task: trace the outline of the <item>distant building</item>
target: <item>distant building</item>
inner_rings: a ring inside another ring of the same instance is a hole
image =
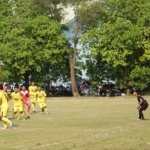
[[[71,20],[75,18],[75,16],[74,11],[72,7],[69,7],[64,9],[65,11],[61,12],[66,16],[63,17],[65,18],[63,18],[61,23],[64,24],[68,24]]]

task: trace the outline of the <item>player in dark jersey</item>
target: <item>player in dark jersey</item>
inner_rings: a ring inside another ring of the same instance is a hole
[[[139,112],[139,116],[138,120],[144,120],[144,118],[143,111],[147,109],[149,104],[148,103],[145,98],[144,98],[140,95],[139,95],[137,91],[134,91],[133,94],[135,97],[136,95],[139,105],[137,108]]]

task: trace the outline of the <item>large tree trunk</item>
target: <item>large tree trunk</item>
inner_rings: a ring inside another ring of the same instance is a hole
[[[123,77],[126,82],[126,96],[131,96],[132,94],[131,95],[131,90],[129,84],[129,76],[128,78],[129,74],[128,70],[125,66],[124,71],[124,76]]]
[[[24,75],[24,76],[25,83],[26,85],[27,90],[29,86],[29,80],[30,72],[26,71]]]
[[[77,85],[76,84],[75,73],[75,69],[73,68],[75,68],[77,53],[77,34],[75,31],[74,44],[74,51],[72,61],[70,58],[70,74],[71,78],[72,92],[73,96],[80,96],[79,92],[78,91]]]
[[[73,62],[70,61],[70,70],[71,80],[72,88],[72,92],[73,96],[80,96],[79,91],[78,93],[78,89],[76,83],[75,74],[74,67],[75,67],[73,63]]]
[[[77,24],[75,28],[74,43],[74,49],[73,58],[71,59],[70,57],[70,73],[71,77],[72,91],[73,96],[80,96],[79,92],[78,91],[77,84],[76,86],[75,72],[75,67],[77,54],[77,50],[78,36],[77,38],[78,33],[78,29]]]

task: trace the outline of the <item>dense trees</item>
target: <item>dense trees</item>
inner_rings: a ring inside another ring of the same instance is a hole
[[[76,84],[76,77],[77,71],[76,73],[75,69],[77,66],[80,70],[83,69],[83,62],[82,64],[83,59],[79,59],[84,57],[78,56],[82,54],[82,51],[80,47],[81,35],[86,32],[94,26],[97,22],[93,22],[93,19],[95,19],[98,17],[94,14],[97,13],[98,9],[102,8],[101,7],[101,3],[94,2],[94,3],[88,0],[81,0],[83,1],[77,0],[69,0],[68,3],[69,6],[73,7],[75,16],[74,20],[74,24],[70,24],[73,26],[68,27],[71,29],[72,35],[72,40],[71,38],[72,43],[73,53],[70,53],[69,61],[70,63],[70,72],[72,87],[72,91],[73,95],[79,95],[78,90]],[[80,61],[80,63],[77,62]]]
[[[79,71],[81,74],[81,65],[78,61],[81,53],[80,42],[84,45],[83,55],[86,60],[86,65],[83,67],[87,70],[87,74],[91,80],[98,81],[105,79],[110,79],[115,80],[118,85],[123,87],[134,86],[141,89],[144,89],[150,81],[150,3],[148,0],[143,1],[141,0],[125,0],[104,0],[106,1],[98,0],[95,1],[83,0],[84,1],[76,0],[15,0],[11,1],[7,0],[0,0],[0,60],[2,60],[4,64],[0,69],[0,73],[4,80],[7,79],[11,79],[14,81],[20,81],[22,76],[28,84],[29,74],[36,80],[42,82],[50,77],[55,78],[61,77],[70,79],[72,83],[72,91],[74,95],[78,95],[76,84],[76,76]],[[67,39],[62,32],[67,27],[61,24],[61,20],[63,19],[65,12],[65,7],[67,7],[70,6],[74,8],[75,16],[75,23],[72,27],[72,39]],[[70,47],[69,40],[71,41],[72,47]]]
[[[41,82],[45,80],[50,71],[56,68],[60,68],[55,71],[55,77],[61,76],[60,74],[56,74],[57,70],[60,71],[66,66],[65,61],[66,54],[69,53],[67,42],[68,42],[66,38],[62,33],[61,24],[53,19],[54,18],[47,15],[40,14],[38,9],[35,11],[35,5],[33,5],[32,1],[28,0],[24,1],[25,0],[21,0],[17,1],[4,1],[6,2],[1,1],[0,10],[0,17],[2,18],[0,24],[1,28],[0,35],[0,57],[4,64],[4,66],[0,68],[4,79],[13,79],[13,81],[19,81],[22,75],[27,83],[30,75],[36,80],[40,80]]]
[[[102,75],[103,79],[110,78],[114,80],[120,85],[126,87],[130,86],[134,86],[138,88],[143,89],[146,87],[150,80],[150,16],[150,1],[134,0],[133,1],[127,0],[126,1],[122,0],[107,0],[101,4],[104,5],[99,13],[98,12],[99,19],[94,21],[99,23],[97,27],[94,28],[88,32],[84,36],[84,42],[87,47],[91,50],[91,54],[94,61],[96,61],[94,67],[100,70],[98,71],[103,73],[103,67],[107,65],[109,69],[106,69],[107,77]],[[100,66],[99,60],[101,57],[101,61],[106,63],[106,65]],[[88,67],[88,73],[90,73],[91,68]],[[110,77],[107,75],[111,75]]]

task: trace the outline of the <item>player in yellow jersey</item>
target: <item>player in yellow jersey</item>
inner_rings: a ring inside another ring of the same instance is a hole
[[[43,113],[44,111],[47,115],[48,113],[48,111],[46,103],[46,94],[42,89],[41,91],[41,87],[38,87],[37,90],[36,94],[39,105]]]
[[[14,113],[14,117],[18,120],[19,120],[18,112],[20,112],[21,115],[23,120],[25,120],[24,112],[23,109],[23,105],[22,98],[20,92],[19,92],[17,87],[15,87],[14,90],[15,91],[11,93],[11,99],[13,100],[14,106],[14,110],[13,108]]]
[[[29,86],[29,97],[31,101],[32,105],[32,111],[35,112],[35,109],[36,97],[37,85],[36,87],[34,81],[33,83],[32,81],[31,86]]]
[[[0,84],[0,98],[1,110],[1,114],[2,120],[4,124],[4,128],[3,129],[11,128],[13,125],[13,123],[7,118],[7,114],[9,109],[8,100],[8,96],[6,92],[4,91],[3,90],[3,84]]]

